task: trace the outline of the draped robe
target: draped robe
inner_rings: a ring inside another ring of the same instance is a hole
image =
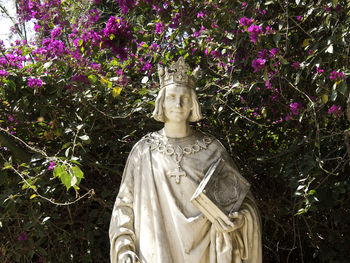
[[[244,222],[242,227],[232,232],[218,232],[210,221],[192,204],[190,200],[198,185],[210,166],[220,158],[229,161],[234,169],[236,168],[233,162],[220,142],[214,138],[199,132],[183,138],[168,138],[157,131],[146,136],[135,145],[129,155],[119,192],[117,196],[112,214],[109,231],[111,248],[110,255],[112,263],[117,263],[119,254],[123,249],[135,251],[142,263],[258,263],[262,262],[261,233],[261,225],[258,211],[251,193],[247,195],[240,209]],[[178,184],[169,172],[177,169],[176,154],[170,149],[187,149],[179,163],[186,176],[180,176]],[[189,153],[188,149],[196,150]]]

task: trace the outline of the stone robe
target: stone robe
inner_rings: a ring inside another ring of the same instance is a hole
[[[134,146],[129,156],[124,172],[120,190],[115,203],[111,219],[109,232],[111,248],[110,255],[112,263],[118,263],[118,253],[123,249],[129,249],[135,252],[142,263],[257,263],[262,262],[261,235],[261,227],[259,214],[253,198],[249,192],[239,211],[244,215],[244,224],[240,229],[227,233],[217,232],[213,224],[192,204],[190,200],[198,185],[210,166],[220,158],[227,160],[235,167],[232,160],[220,142],[214,138],[199,132],[184,138],[168,138],[159,131],[147,135]],[[181,176],[179,183],[168,173],[177,169],[176,152],[183,149],[184,154],[179,163],[186,176]]]

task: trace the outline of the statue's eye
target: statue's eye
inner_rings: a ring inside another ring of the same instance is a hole
[[[171,94],[167,96],[168,99],[173,100],[174,100],[176,96],[173,94]]]

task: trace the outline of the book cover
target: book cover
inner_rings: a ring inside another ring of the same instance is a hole
[[[250,185],[244,177],[224,159],[220,158],[218,161],[211,165],[203,179],[197,188],[191,199],[191,202],[212,222],[219,217],[226,220],[230,220],[229,215],[230,213],[238,211],[244,199],[250,188]]]

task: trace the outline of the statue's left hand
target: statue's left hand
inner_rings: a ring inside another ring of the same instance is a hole
[[[230,232],[234,231],[238,229],[243,226],[244,221],[243,214],[239,212],[234,212],[229,215],[231,221],[226,220],[221,218],[217,218],[215,223],[214,224],[215,227],[218,232]]]

